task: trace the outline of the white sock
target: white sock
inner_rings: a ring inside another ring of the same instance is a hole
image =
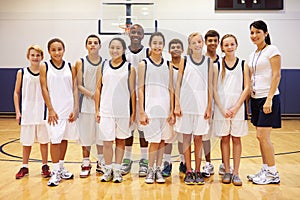
[[[125,146],[124,160],[125,159],[133,160],[132,159],[132,146]]]
[[[210,164],[210,162],[206,162],[206,164],[204,165],[209,166]]]
[[[114,164],[114,169],[116,170],[120,170],[121,168],[121,164]]]
[[[266,170],[268,169],[268,165],[267,164],[263,164],[262,167],[265,171]]]
[[[140,148],[141,154],[141,159],[148,159],[148,147],[142,147]]]
[[[85,159],[84,157],[82,162],[83,166],[89,166],[90,164],[90,162],[89,157],[85,157]]]
[[[166,162],[171,163],[171,154],[163,154],[163,157],[164,161],[168,161]]]
[[[185,163],[185,159],[183,154],[180,154],[180,161],[183,163]]]
[[[64,160],[59,160],[59,165],[60,169],[62,169],[64,164]]]
[[[23,167],[28,168],[28,164],[22,164],[22,169]]]
[[[275,165],[274,166],[270,166],[269,165],[268,170],[274,174],[277,172],[277,169]]]
[[[55,171],[59,171],[60,167],[60,163],[52,163],[52,170]]]
[[[104,166],[108,169],[112,169],[112,164],[108,165],[106,165]]]
[[[103,154],[99,154],[97,155],[98,159],[99,162],[103,161]]]

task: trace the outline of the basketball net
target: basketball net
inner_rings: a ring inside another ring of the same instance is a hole
[[[131,25],[132,24],[125,24],[123,25],[119,25],[119,29],[120,28],[124,30],[124,34],[128,35],[130,31]]]

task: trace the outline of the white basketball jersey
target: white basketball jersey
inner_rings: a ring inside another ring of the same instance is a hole
[[[175,93],[177,79],[178,75],[179,67],[178,67],[173,64],[173,79],[174,91]],[[184,56],[184,68],[186,65],[186,56]]]
[[[181,109],[183,114],[193,114],[197,115],[204,116],[207,107],[208,99],[208,74],[210,58],[202,55],[202,59],[199,64],[193,60],[191,56],[188,56],[182,80],[180,94],[180,101]]]
[[[102,84],[100,104],[100,116],[107,117],[126,118],[130,118],[130,99],[129,82],[130,70],[131,64],[125,61],[124,61],[117,67],[113,67],[109,61],[104,61],[102,69]]]
[[[70,63],[66,63],[64,60],[61,68],[57,68],[53,63],[51,59],[49,62],[45,62],[45,63],[47,67],[47,82],[48,90],[51,102],[54,109],[57,114],[59,119],[68,119],[69,116],[73,109],[74,102],[73,93],[72,72]]]
[[[170,105],[169,82],[170,77],[169,72],[169,67],[163,58],[162,61],[158,66],[149,58],[144,58],[145,66],[145,77],[144,82],[145,86],[144,91],[144,108],[149,118],[168,118],[170,111]]]
[[[138,65],[143,59],[148,57],[149,50],[150,49],[143,46],[142,47],[142,48],[136,52],[131,51],[129,47],[127,48],[125,54],[126,58],[126,62],[127,61],[133,65],[136,71],[136,89],[138,86]]]
[[[244,78],[243,65],[242,67],[243,62],[242,62],[237,58],[236,62],[232,68],[229,68],[225,63],[225,75],[222,81],[222,61],[221,59],[219,73],[218,77],[217,90],[220,100],[221,105],[225,109],[229,109],[233,107],[238,101],[243,91],[244,82]],[[238,119],[245,120],[245,106],[243,103],[239,110],[235,115],[235,119]],[[220,113],[219,108],[215,105],[215,110],[214,119],[224,119],[224,116]]]
[[[173,65],[173,82],[174,92],[176,88],[176,84],[178,73],[179,68],[177,68],[177,67]]]
[[[129,47],[127,48],[125,53],[126,57],[126,61],[127,61],[133,65],[135,68],[137,72],[138,66],[138,65],[143,59],[148,57],[148,55],[149,49],[143,46],[142,47],[139,51],[135,52],[131,51]]]
[[[98,63],[94,64],[88,59],[88,56],[85,56],[87,57],[81,59],[82,61],[82,83],[83,87],[84,87],[93,94],[95,93],[96,87],[96,76],[98,67],[100,66],[102,62],[102,57]],[[82,113],[95,113],[95,104],[94,100],[82,94],[80,94],[80,102],[79,106],[81,114]]]
[[[21,95],[22,93],[21,111],[22,115],[21,120],[21,125],[32,125],[43,124],[44,108],[45,106],[41,90],[40,82],[39,77],[39,73],[35,74],[31,71],[30,72],[29,66],[28,68],[22,69],[23,76],[22,77],[22,86]]]

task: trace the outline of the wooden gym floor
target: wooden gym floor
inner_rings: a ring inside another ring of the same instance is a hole
[[[130,174],[124,176],[124,180],[121,184],[111,183],[103,183],[99,181],[100,175],[95,173],[96,152],[94,147],[92,148],[91,157],[93,164],[92,172],[90,177],[83,179],[79,178],[80,167],[82,158],[81,155],[81,147],[73,141],[69,141],[69,146],[67,152],[65,165],[76,177],[72,180],[62,180],[58,187],[47,187],[47,180],[40,175],[41,167],[39,148],[38,144],[34,144],[31,154],[31,159],[29,163],[30,174],[22,179],[16,181],[15,176],[21,165],[22,147],[19,141],[19,133],[20,127],[13,118],[1,118],[0,119],[0,170],[1,174],[0,179],[0,200],[5,199],[60,199],[64,200],[71,199],[125,199],[152,199],[185,199],[189,200],[196,199],[214,200],[223,199],[257,199],[266,200],[299,199],[300,193],[300,120],[283,120],[283,128],[277,130],[273,130],[272,138],[275,148],[277,166],[280,176],[282,182],[278,185],[255,185],[247,181],[247,174],[257,172],[261,166],[261,160],[258,143],[256,139],[254,127],[249,123],[249,134],[242,139],[243,147],[240,171],[240,176],[243,182],[243,186],[237,187],[232,184],[221,184],[221,178],[218,174],[218,167],[221,162],[220,158],[219,139],[212,139],[212,162],[215,167],[215,174],[206,180],[205,185],[185,185],[183,182],[184,175],[178,172],[179,160],[177,148],[177,144],[173,144],[173,169],[171,177],[166,178],[166,184],[155,184],[149,185],[144,183],[144,178],[139,178],[137,173],[139,156],[139,145],[136,138],[133,148],[133,158],[135,161]]]

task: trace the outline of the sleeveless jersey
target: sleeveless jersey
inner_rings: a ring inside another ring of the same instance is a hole
[[[214,63],[218,63],[220,58],[218,54],[216,56],[218,57],[212,62]]]
[[[177,68],[174,64],[173,67],[173,84],[174,92],[176,88],[176,84],[178,73],[179,68]]]
[[[142,46],[142,48],[136,52],[132,52],[129,47],[127,48],[125,54],[126,58],[126,62],[127,61],[133,65],[136,71],[136,75],[138,75],[138,65],[143,59],[148,57],[149,48]],[[136,78],[136,89],[138,85],[138,78]]]
[[[144,89],[144,109],[149,118],[168,118],[170,111],[170,101],[169,88],[168,90],[169,84],[169,80],[174,77],[169,77],[169,67],[164,59],[162,59],[161,63],[157,65],[149,58],[144,58],[145,66]]]
[[[191,56],[188,56],[184,70],[181,86],[180,95],[180,101],[181,109],[183,114],[193,114],[197,115],[204,116],[207,107],[208,99],[208,74],[210,58],[202,55],[202,59],[199,64],[193,60]]]
[[[137,71],[138,65],[143,59],[148,57],[148,55],[149,49],[143,46],[142,47],[142,48],[136,52],[132,52],[129,47],[127,48],[125,53],[126,59],[126,60],[134,66]]]
[[[131,64],[125,61],[122,62],[118,67],[114,67],[111,65],[111,61],[104,61],[102,68],[102,84],[100,104],[100,116],[106,117],[125,118],[130,118],[130,101],[129,80]]]
[[[63,60],[62,66],[61,68],[57,68],[53,63],[51,59],[50,62],[45,62],[47,69],[47,82],[48,90],[50,98],[52,105],[60,120],[67,119],[68,119],[69,115],[73,110],[74,101],[73,94],[72,72],[71,68],[71,64],[64,61]]]
[[[21,125],[33,125],[42,124],[44,123],[43,118],[43,113],[45,105],[44,102],[41,89],[39,77],[39,73],[35,74],[31,71],[30,72],[29,66],[28,68],[22,69],[22,87],[21,91],[22,97],[22,107],[21,111],[22,115],[21,120]]]
[[[236,61],[236,62],[232,68],[229,68],[225,63],[225,75],[223,81],[222,78],[222,68],[221,66],[218,74],[217,91],[223,108],[228,109],[229,109],[235,105],[238,101],[243,91],[244,85],[244,73],[243,66],[244,62],[239,60],[238,57]],[[239,110],[235,115],[235,119],[245,120],[246,118],[245,106],[243,103]],[[215,108],[214,119],[218,120],[219,119],[224,119],[224,117],[217,106],[215,106]]]
[[[96,87],[96,76],[98,67],[102,62],[102,57],[99,62],[100,63],[93,64],[88,58],[88,56],[84,57],[86,58],[81,58],[82,64],[82,83],[83,87],[84,87],[93,94],[95,93]],[[83,113],[95,113],[95,104],[94,100],[82,94],[80,94],[80,100],[79,104],[80,112]]]
[[[174,91],[175,93],[177,79],[179,68],[173,64],[173,79]],[[187,66],[186,65],[186,59],[187,61],[186,56],[184,56],[184,66],[183,67]]]

